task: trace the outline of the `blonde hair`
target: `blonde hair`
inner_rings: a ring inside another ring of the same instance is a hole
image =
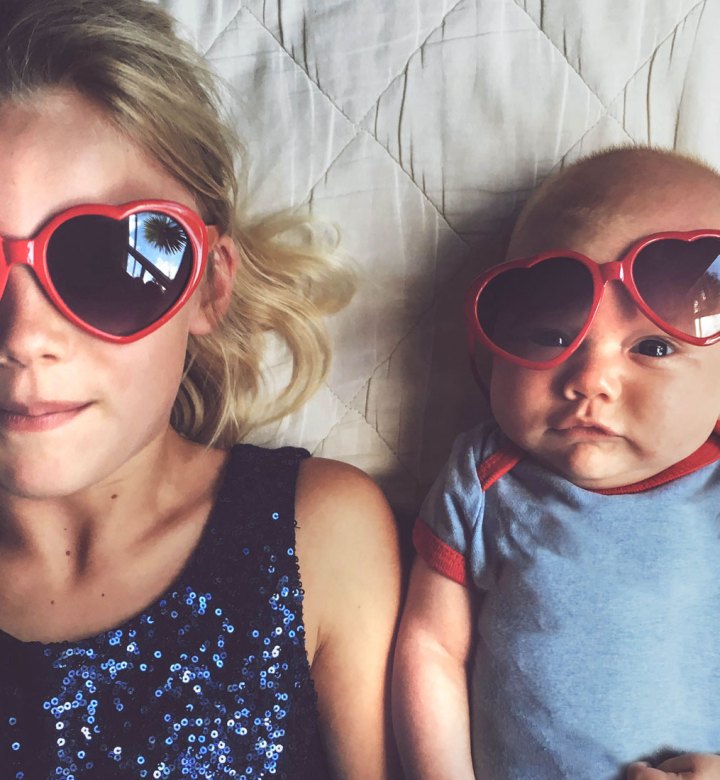
[[[71,88],[96,103],[123,132],[145,149],[194,196],[203,219],[232,237],[238,247],[241,261],[229,310],[209,336],[189,338],[185,372],[172,413],[172,424],[180,433],[199,442],[229,446],[255,426],[279,418],[301,405],[318,387],[329,367],[330,347],[322,318],[346,305],[355,287],[351,268],[338,257],[336,237],[328,238],[297,217],[276,218],[254,225],[243,225],[235,165],[242,148],[220,108],[221,104],[214,75],[192,46],[177,36],[167,12],[144,0],[0,0],[0,100],[29,100],[46,89]],[[293,371],[287,385],[267,398],[262,361],[269,331],[276,332],[289,349]],[[305,228],[303,241],[298,238],[298,226]]]

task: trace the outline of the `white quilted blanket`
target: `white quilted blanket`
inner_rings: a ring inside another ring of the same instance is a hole
[[[487,412],[480,392],[474,387],[464,354],[461,302],[466,283],[484,266],[498,258],[509,223],[530,191],[547,173],[584,153],[615,143],[647,142],[695,153],[720,167],[720,0],[161,0],[230,85],[228,99],[249,152],[250,203],[257,213],[305,205],[341,226],[345,246],[359,264],[364,282],[352,306],[331,321],[336,357],[327,383],[305,409],[276,427],[256,433],[254,441],[302,444],[316,454],[347,460],[376,476],[401,514],[411,516],[446,455],[453,436]]]

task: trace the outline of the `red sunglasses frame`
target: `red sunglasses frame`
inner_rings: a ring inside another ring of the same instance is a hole
[[[207,257],[219,236],[219,232],[215,226],[205,224],[200,216],[192,209],[180,203],[164,200],[138,200],[119,205],[84,204],[71,207],[55,215],[31,238],[11,238],[0,235],[0,299],[3,294],[11,268],[16,265],[29,266],[41,287],[56,308],[72,323],[91,335],[110,342],[121,344],[134,342],[155,331],[172,318],[188,300],[200,282],[207,263]],[[193,266],[188,282],[179,297],[161,317],[139,331],[126,335],[114,335],[98,329],[77,316],[62,299],[55,288],[48,272],[47,257],[48,244],[54,232],[63,224],[73,218],[87,215],[107,217],[119,221],[143,211],[151,211],[167,215],[178,221],[185,230],[193,250]]]
[[[597,312],[606,284],[611,281],[618,281],[623,285],[640,311],[652,322],[670,336],[695,346],[707,346],[720,341],[720,332],[707,337],[692,336],[676,329],[657,315],[646,303],[637,289],[632,272],[633,265],[639,253],[648,246],[662,240],[678,240],[689,243],[702,238],[720,238],[720,229],[698,229],[684,232],[661,232],[652,234],[636,241],[620,259],[601,264],[582,254],[571,250],[554,250],[523,258],[506,261],[479,275],[472,283],[465,300],[465,315],[467,330],[468,346],[473,364],[475,365],[474,349],[478,342],[497,356],[524,367],[541,370],[556,367],[570,357],[579,347],[591,326]],[[550,360],[539,362],[531,361],[508,352],[495,344],[485,333],[479,321],[477,310],[479,299],[487,284],[505,271],[516,269],[528,269],[546,260],[555,258],[566,258],[578,261],[590,272],[593,288],[593,297],[586,321],[577,336],[565,350]]]

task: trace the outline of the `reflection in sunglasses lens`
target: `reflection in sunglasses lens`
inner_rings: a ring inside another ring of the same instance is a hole
[[[510,354],[535,362],[549,361],[561,354],[575,339],[586,322],[593,298],[593,285],[591,273],[579,261],[569,258],[551,258],[541,261],[530,268],[512,269],[500,273],[489,282],[480,295],[477,310],[478,320],[485,334],[499,347]]]
[[[81,215],[62,223],[50,237],[47,254],[48,272],[56,291],[71,311],[85,322],[102,331],[114,335],[128,335],[139,331],[156,321],[178,300],[188,281],[192,268],[192,247],[184,227],[171,216],[160,212],[140,212],[120,221],[97,215]]]
[[[668,324],[686,334],[698,337],[707,337],[720,333],[720,238],[706,237],[691,242],[674,239],[661,239],[645,247],[638,255],[633,266],[633,276],[639,293],[650,309]]]

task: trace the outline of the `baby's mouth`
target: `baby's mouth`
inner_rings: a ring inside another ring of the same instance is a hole
[[[564,420],[550,429],[561,436],[568,437],[601,438],[607,438],[614,437],[619,435],[616,431],[596,421],[584,419],[572,419],[568,420]]]

